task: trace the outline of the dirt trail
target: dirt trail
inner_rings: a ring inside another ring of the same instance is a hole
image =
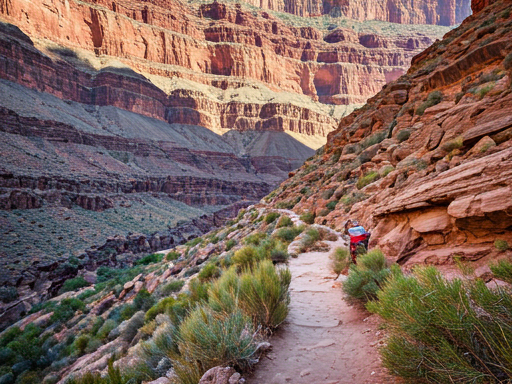
[[[271,340],[273,351],[258,364],[255,371],[247,380],[249,384],[279,384],[283,383],[300,384],[359,384],[370,383],[374,384],[398,382],[395,378],[388,376],[381,364],[377,349],[379,340],[376,317],[368,318],[369,314],[362,309],[349,305],[344,301],[340,281],[333,281],[334,276],[329,268],[329,252],[312,252],[301,254],[296,258],[290,260],[289,267],[292,273],[292,281],[290,286],[291,302],[288,318]],[[324,241],[332,248],[346,245],[341,238],[335,242]]]

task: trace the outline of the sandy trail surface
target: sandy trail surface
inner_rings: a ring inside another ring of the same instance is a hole
[[[400,382],[395,378],[388,375],[382,366],[378,352],[379,343],[382,342],[382,332],[378,330],[378,319],[367,312],[361,307],[350,305],[344,300],[340,281],[334,281],[335,276],[329,269],[329,252],[311,252],[301,254],[296,258],[291,259],[289,265],[292,275],[290,290],[291,299],[290,312],[287,319],[270,341],[274,349],[257,365],[252,375],[247,378],[248,384],[276,384],[287,383],[296,384],[393,383]],[[323,241],[333,248],[346,245],[341,238],[335,242]]]

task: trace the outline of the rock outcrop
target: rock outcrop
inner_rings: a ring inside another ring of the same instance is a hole
[[[512,110],[511,10],[509,1],[498,1],[465,20],[460,27],[447,34],[445,38],[414,58],[408,73],[385,87],[361,109],[342,119],[338,129],[329,134],[327,145],[281,186],[273,201],[274,206],[293,206],[296,212],[312,211],[316,214],[316,222],[341,227],[348,218],[355,218],[372,231],[371,245],[381,247],[389,257],[406,266],[418,264],[451,265],[458,259],[475,262],[476,266],[510,254],[507,244],[512,244],[512,186],[510,179],[512,168],[512,121],[509,115]]]

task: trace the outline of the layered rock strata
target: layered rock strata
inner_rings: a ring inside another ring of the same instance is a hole
[[[327,14],[336,17],[342,16],[358,20],[380,20],[394,23],[413,24],[433,24],[449,26],[461,23],[471,12],[471,0],[445,0],[441,1],[423,0],[419,1],[401,0],[384,1],[372,0],[368,1],[358,0],[309,0],[305,1],[287,0],[281,1],[271,0],[267,1],[255,0],[244,0],[257,7],[291,13],[295,15],[306,17],[313,17]]]

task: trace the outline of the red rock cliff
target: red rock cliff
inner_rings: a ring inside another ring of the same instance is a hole
[[[327,14],[334,16],[344,16],[352,19],[363,20],[378,20],[396,23],[413,24],[424,24],[453,25],[459,23],[471,13],[470,6],[471,0],[393,0],[389,1],[373,0],[290,0],[279,1],[271,0],[266,1],[254,0],[245,0],[246,2],[258,7],[291,13],[300,16],[316,16]]]
[[[343,109],[335,106],[361,103],[374,94],[387,82],[396,78],[405,72],[413,56],[439,36],[439,29],[395,34],[372,32],[359,25],[359,33],[347,27],[324,32],[311,27],[294,27],[265,12],[247,12],[243,7],[217,3],[197,5],[187,5],[178,1],[172,2],[155,1],[144,3],[126,1],[66,2],[51,0],[37,6],[33,2],[0,0],[0,12],[3,19],[18,26],[33,39],[35,46],[56,64],[59,71],[46,64],[33,70],[20,49],[5,46],[2,53],[11,64],[0,69],[1,77],[71,100],[102,105],[112,105],[152,117],[177,123],[201,125],[213,129],[262,130],[289,130],[299,133],[323,136],[330,130]],[[70,49],[80,53],[78,60],[65,52]],[[61,77],[61,69],[75,75]],[[91,76],[91,68],[100,72]],[[71,64],[64,69],[62,61]],[[127,67],[137,72],[126,72]],[[292,94],[301,95],[298,100]]]

